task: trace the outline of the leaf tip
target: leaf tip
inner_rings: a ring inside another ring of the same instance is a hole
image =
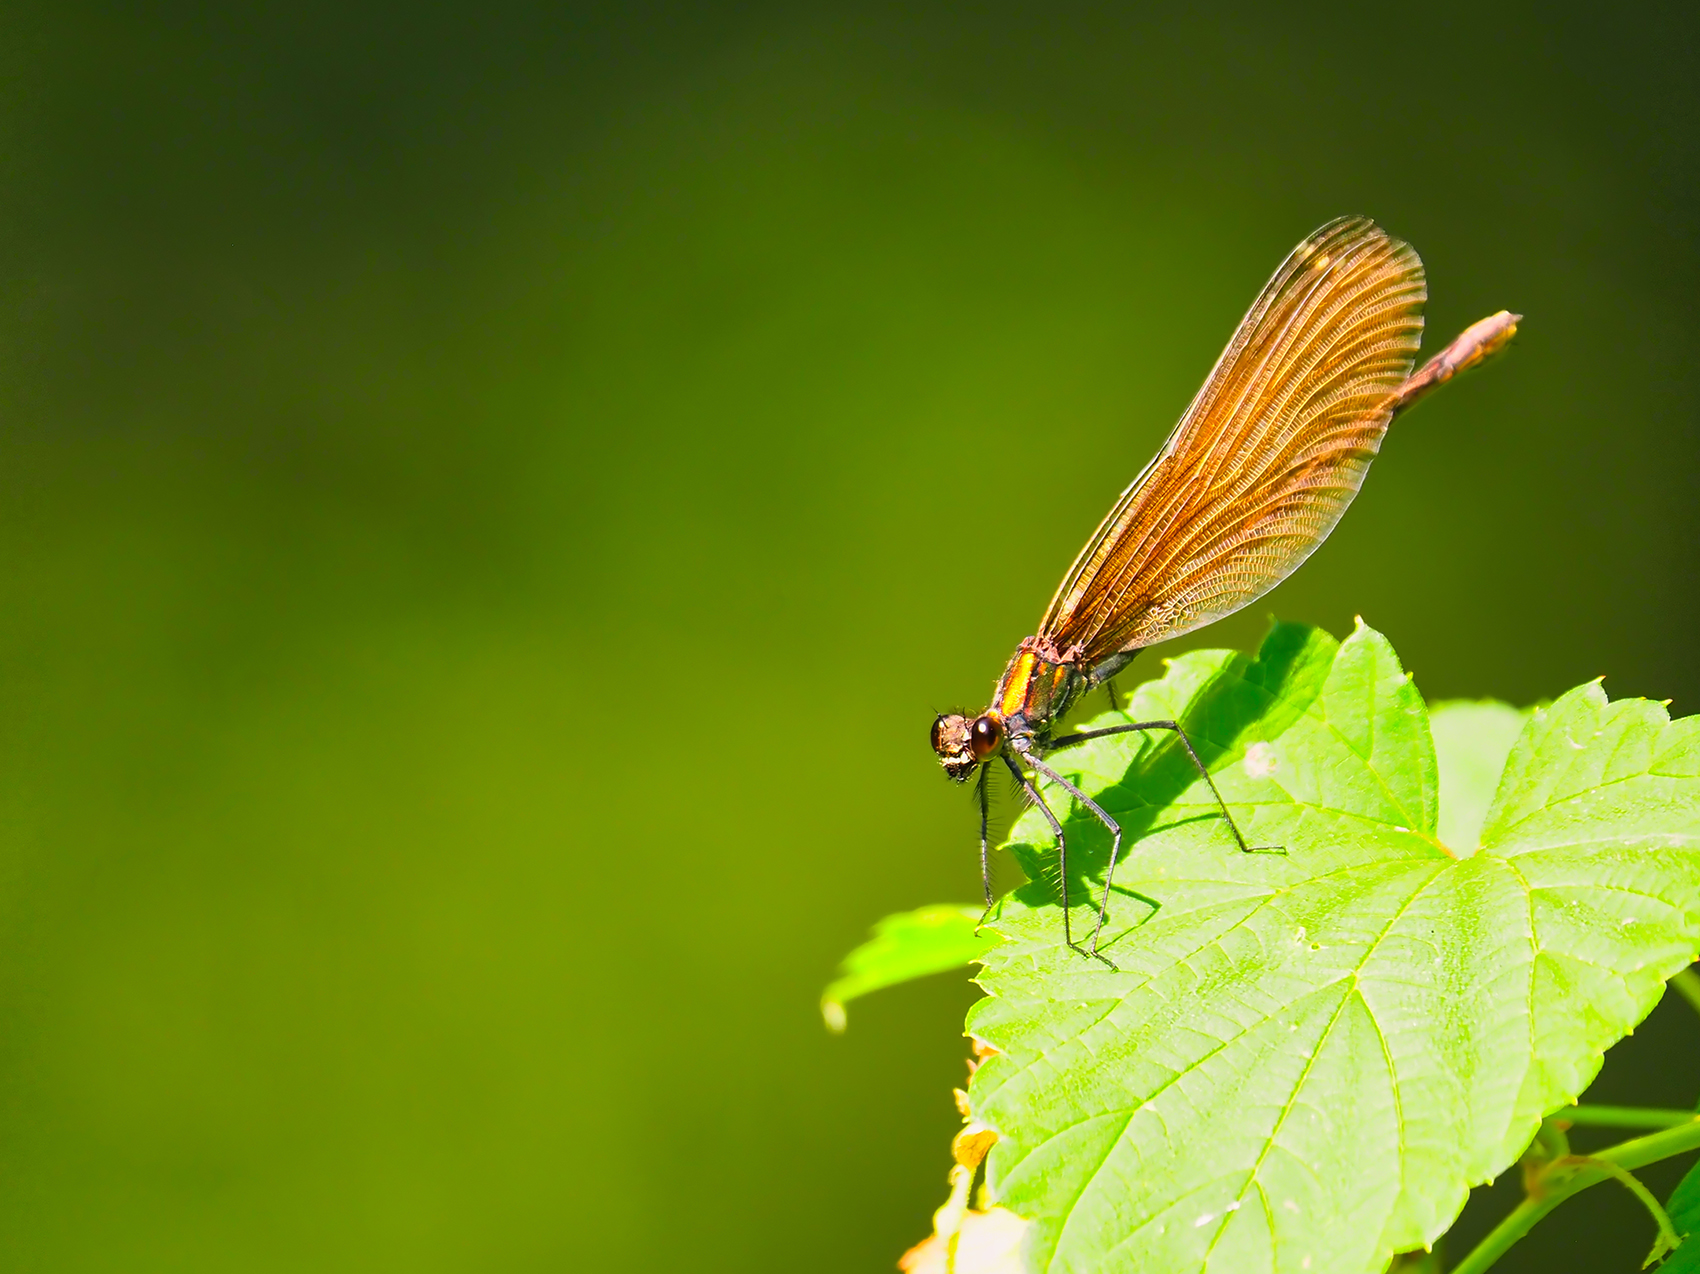
[[[820,1008],[825,1027],[834,1034],[841,1034],[845,1031],[847,1024],[847,1015],[845,1007],[841,1002],[829,999],[821,1002]]]

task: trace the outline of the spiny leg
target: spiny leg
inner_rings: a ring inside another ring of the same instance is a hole
[[[1122,829],[1112,817],[1075,785],[1031,754],[1025,754],[1025,758],[1033,768],[1055,782],[1095,815],[1112,834],[1112,845],[1105,877],[1104,887],[1089,953],[1101,959],[1097,949],[1100,934],[1107,917],[1107,907],[1122,839]]]
[[[1279,847],[1252,847],[1247,844],[1207,768],[1200,759],[1186,732],[1177,721],[1165,720],[1134,723],[1065,735],[1052,741],[1051,750],[1092,739],[1129,732],[1162,729],[1173,731],[1179,739],[1196,769],[1208,786],[1241,852],[1285,852]]]
[[[1066,945],[1086,957],[1097,959],[1112,969],[1117,968],[1108,958],[1094,951],[1088,951],[1073,942],[1070,923],[1066,857],[1066,837],[1061,823],[1045,801],[1037,788],[1008,754],[1003,752],[1002,758],[1012,774],[1051,826],[1057,842],[1062,908]]]
[[[977,798],[979,807],[980,856],[985,908],[975,928],[976,934],[995,905],[989,875],[988,848],[988,813],[989,795],[988,790],[990,767],[982,765],[976,785]]]
[[[1109,678],[1103,683],[1109,702],[1111,711],[1121,711],[1117,701],[1117,692],[1113,678]]]

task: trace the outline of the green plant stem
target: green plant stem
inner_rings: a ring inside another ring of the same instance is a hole
[[[1540,1125],[1529,1149],[1525,1151],[1523,1158],[1526,1165],[1532,1161],[1541,1165],[1570,1155],[1571,1151],[1565,1131],[1554,1120],[1546,1119]]]
[[[1654,1220],[1658,1234],[1650,1254],[1643,1264],[1643,1269],[1651,1265],[1666,1253],[1675,1250],[1682,1238],[1677,1234],[1668,1213],[1639,1179],[1625,1169],[1607,1161],[1592,1160],[1601,1165],[1642,1203]]]
[[[1614,1145],[1587,1157],[1555,1161],[1539,1173],[1539,1185],[1454,1268],[1451,1274],[1482,1274],[1544,1217],[1572,1195],[1617,1175],[1612,1169],[1630,1170],[1700,1147],[1700,1116],[1691,1116],[1684,1124]]]
[[[1700,976],[1691,965],[1676,974],[1669,980],[1669,985],[1685,998],[1696,1011],[1700,1013]]]
[[[1579,1105],[1557,1111],[1550,1118],[1568,1123],[1573,1126],[1593,1126],[1639,1128],[1667,1128],[1680,1126],[1696,1119],[1696,1113],[1690,1110],[1591,1105]]]

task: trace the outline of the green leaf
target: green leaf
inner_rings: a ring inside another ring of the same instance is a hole
[[[1693,1237],[1700,1234],[1700,1161],[1688,1170],[1671,1195],[1666,1205],[1666,1210],[1677,1233],[1685,1237],[1672,1256],[1660,1268],[1662,1274],[1700,1274],[1700,1238]]]
[[[1063,948],[1051,836],[1030,810],[1009,837],[1032,882],[1007,899],[993,923],[1006,941],[989,952],[968,1029],[996,1051],[971,1082],[973,1114],[1002,1135],[987,1163],[990,1200],[1034,1220],[1035,1268],[1096,1274],[1211,1270],[1366,1274],[1383,1270],[1394,1253],[1428,1247],[1455,1219],[1470,1187],[1502,1172],[1530,1141],[1543,1115],[1573,1101],[1597,1072],[1603,1051],[1643,1018],[1700,946],[1700,720],[1671,723],[1657,703],[1607,700],[1597,684],[1581,687],[1531,717],[1510,755],[1475,854],[1453,858],[1441,841],[1440,779],[1425,706],[1384,638],[1361,625],[1343,644],[1315,630],[1277,625],[1255,660],[1227,651],[1190,652],[1132,695],[1131,719],[1182,718],[1250,842],[1286,852],[1240,854],[1182,750],[1162,735],[1123,735],[1055,753],[1050,761],[1107,808],[1129,832],[1105,933],[1114,971]],[[1090,933],[1089,889],[1101,883],[1109,836],[1054,789],[1046,795],[1068,826],[1076,933]]]
[[[845,1005],[851,1000],[875,990],[931,974],[965,966],[981,958],[998,940],[990,931],[975,931],[983,909],[975,906],[943,904],[888,916],[875,924],[870,940],[851,951],[841,963],[841,975],[824,990],[820,1007],[827,1026],[835,1032],[846,1028]]]
[[[1520,709],[1496,700],[1440,702],[1430,705],[1430,725],[1438,758],[1440,806],[1437,834],[1443,844],[1462,854],[1477,849],[1481,828],[1508,755],[1534,709]]]

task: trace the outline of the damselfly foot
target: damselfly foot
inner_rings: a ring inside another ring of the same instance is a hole
[[[1065,945],[1084,957],[1098,961],[1113,971],[1119,972],[1119,967],[1105,955],[1094,949],[1089,949],[1071,941],[1067,941]]]

